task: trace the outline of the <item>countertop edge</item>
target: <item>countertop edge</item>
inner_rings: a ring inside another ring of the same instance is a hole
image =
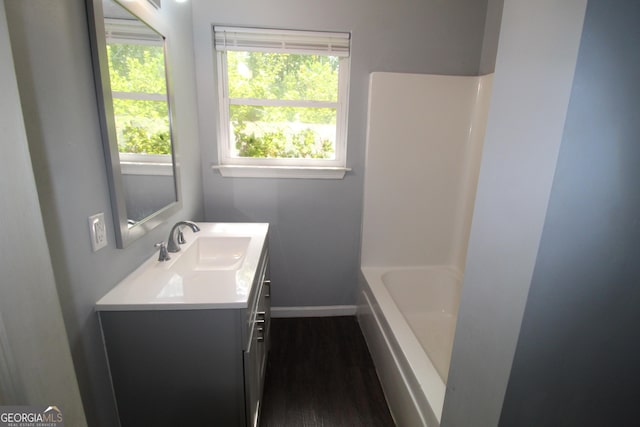
[[[248,306],[247,302],[238,302],[236,303],[184,303],[174,304],[170,303],[162,304],[108,304],[100,305],[96,304],[94,308],[94,312],[138,311],[177,311],[196,310],[219,309],[246,309]]]

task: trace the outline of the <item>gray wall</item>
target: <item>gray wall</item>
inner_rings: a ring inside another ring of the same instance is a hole
[[[404,0],[391,2],[382,0],[322,1],[278,0],[259,2],[244,0],[194,0],[193,5],[194,36],[197,61],[201,145],[206,219],[212,221],[265,221],[271,223],[272,276],[274,284],[273,306],[313,306],[354,304],[359,258],[367,100],[369,72],[382,71],[466,75],[478,75],[485,29],[487,2],[474,0]],[[316,30],[348,31],[352,33],[352,47],[347,165],[354,170],[342,180],[250,179],[223,178],[209,168],[217,159],[217,115],[215,69],[211,38],[211,24],[218,24]],[[491,69],[492,60],[488,59],[484,71]]]
[[[122,174],[123,188],[126,207],[127,217],[136,221],[139,221],[174,202],[176,200],[175,193],[174,179],[173,175],[150,175],[128,174]]]
[[[86,422],[63,321],[44,229],[28,148],[8,34],[4,0],[0,4],[0,114],[0,134],[2,138],[2,166],[0,170],[0,253],[0,270],[2,274],[0,281],[0,405],[31,405],[42,406],[57,405],[62,409],[67,425],[84,426]]]
[[[482,48],[479,67],[479,75],[484,75],[494,72],[496,58],[500,31],[500,27],[504,0],[487,0],[487,9]]]
[[[578,49],[586,0],[540,0],[505,0],[503,9],[491,104],[480,172],[459,313],[442,419],[442,426],[464,427],[497,426],[499,419],[539,245],[564,125]]]
[[[85,5],[83,0],[42,1],[38,0],[8,0],[6,4],[9,26],[27,134],[53,268],[74,363],[88,422],[93,426],[116,426],[115,412],[97,320],[93,307],[94,303],[144,260],[154,253],[153,243],[166,239],[170,224],[165,224],[123,250],[116,249],[97,110],[89,44]],[[164,1],[162,12],[171,23],[168,46],[175,86],[176,118],[176,133],[182,176],[183,210],[172,219],[202,219],[202,193],[194,75],[190,5]],[[107,219],[109,246],[95,253],[91,251],[87,217],[97,212],[104,212]]]
[[[540,247],[503,409],[500,425],[571,426],[636,425],[640,352],[640,140],[640,85],[637,80],[640,73],[640,4],[632,0],[589,0],[582,39],[564,133]]]

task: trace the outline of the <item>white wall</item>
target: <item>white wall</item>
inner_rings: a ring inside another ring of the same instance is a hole
[[[494,426],[498,423],[542,231],[568,104],[586,5],[586,0],[554,1],[505,0],[501,26],[492,97],[474,213],[455,340],[442,421],[442,426]]]
[[[362,266],[401,266],[452,265],[463,271],[468,237],[491,88],[491,76],[475,77],[427,75],[392,73],[372,73],[370,86],[366,169],[364,189],[362,252]]]
[[[505,0],[487,0],[487,9],[484,33],[484,37],[482,45],[482,50],[479,68],[479,74],[481,75],[493,73],[495,66],[495,61],[497,52],[503,4]]]
[[[59,303],[31,165],[8,34],[4,0],[0,4],[0,111],[0,134],[2,138],[2,161],[0,173],[0,269],[2,276],[0,283],[0,405],[31,405],[42,406],[57,405],[62,409],[66,425],[85,426],[86,422]]]

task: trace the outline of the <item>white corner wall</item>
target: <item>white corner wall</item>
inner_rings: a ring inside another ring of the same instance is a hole
[[[544,222],[570,95],[587,0],[555,1],[504,0],[503,12],[491,103],[476,198],[455,340],[441,426],[457,427],[497,426],[509,377]]]
[[[469,229],[491,88],[492,76],[472,77],[390,73],[372,73],[370,79],[369,107],[364,199],[362,249],[362,266],[379,266],[455,265],[463,271]]]

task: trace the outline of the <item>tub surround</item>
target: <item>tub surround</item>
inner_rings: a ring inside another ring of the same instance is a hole
[[[438,426],[441,419],[458,308],[459,298],[492,83],[492,75],[473,77],[388,73],[372,73],[370,81],[370,92],[362,238],[362,251],[358,316],[392,413],[398,425]]]
[[[454,265],[463,272],[486,121],[492,75],[475,77],[387,73],[371,73],[362,236],[362,266],[399,266]]]

